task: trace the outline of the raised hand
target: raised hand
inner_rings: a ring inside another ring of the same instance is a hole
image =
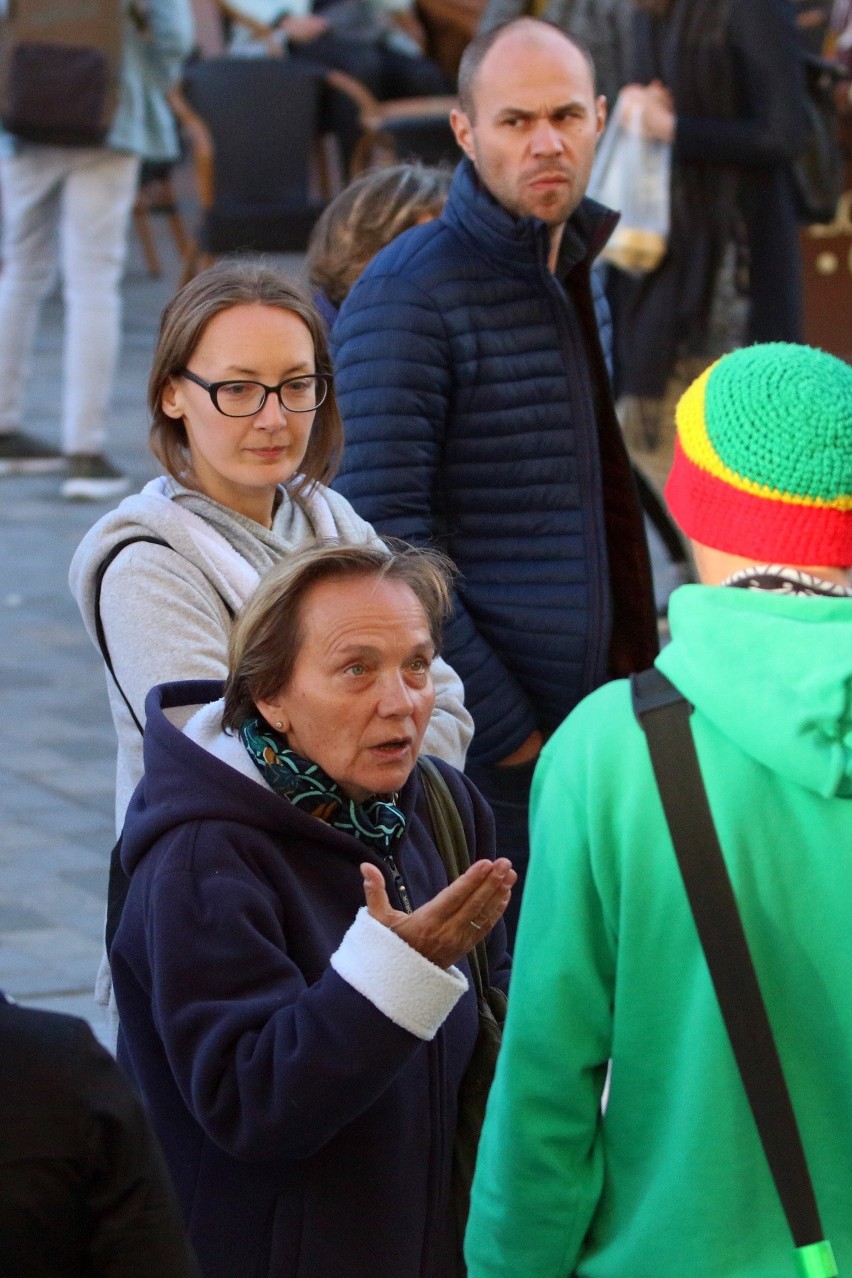
[[[472,950],[494,926],[506,910],[517,875],[508,859],[478,860],[462,875],[430,901],[410,914],[399,911],[390,905],[382,872],[370,862],[361,865],[367,909],[372,917],[394,931],[413,948],[436,965],[447,969]]]

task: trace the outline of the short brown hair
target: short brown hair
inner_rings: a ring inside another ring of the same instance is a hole
[[[267,573],[237,619],[229,641],[229,667],[222,724],[226,730],[235,730],[256,713],[256,701],[271,699],[288,686],[303,642],[302,607],[308,591],[322,581],[360,578],[398,581],[409,586],[422,606],[436,651],[440,651],[443,623],[450,611],[452,570],[449,560],[435,551],[415,548],[401,543],[392,546],[320,544],[287,557]]]
[[[460,62],[458,74],[458,92],[460,108],[472,123],[475,119],[475,82],[482,63],[494,45],[506,34],[527,28],[532,31],[550,29],[561,36],[582,54],[591,72],[593,92],[596,92],[596,73],[591,52],[583,41],[568,33],[560,26],[550,21],[528,16],[521,16],[477,34],[465,49]]]
[[[169,379],[187,366],[209,322],[219,313],[240,305],[257,303],[290,312],[300,318],[309,330],[314,346],[316,371],[331,376],[332,369],[323,320],[304,288],[260,259],[227,260],[199,274],[174,296],[163,311],[148,387],[148,401],[151,420],[149,443],[154,454],[172,477],[192,487],[191,459],[184,422],[170,417],[162,410],[162,397]],[[339,465],[343,446],[343,426],[331,386],[325,402],[318,408],[301,468],[301,478],[293,485],[296,489],[331,480]]]
[[[339,307],[367,265],[378,252],[404,231],[414,226],[425,216],[437,216],[445,204],[452,176],[450,170],[409,163],[371,171],[353,181],[326,208],[315,225],[308,244],[306,263],[310,282],[323,292],[333,305]]]

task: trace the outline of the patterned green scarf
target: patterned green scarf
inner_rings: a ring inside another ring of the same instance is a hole
[[[300,756],[289,748],[285,736],[272,729],[260,716],[245,721],[239,731],[240,738],[254,764],[275,793],[285,798],[311,815],[369,845],[375,845],[386,852],[405,830],[405,817],[395,803],[378,797],[373,797],[361,803],[349,798],[319,765]]]

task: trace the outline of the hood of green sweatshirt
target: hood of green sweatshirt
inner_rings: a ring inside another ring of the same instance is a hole
[[[746,753],[773,771],[820,795],[852,798],[852,599],[786,595],[735,588],[688,585],[677,590],[670,599],[669,616],[672,638],[655,663],[699,711]]]

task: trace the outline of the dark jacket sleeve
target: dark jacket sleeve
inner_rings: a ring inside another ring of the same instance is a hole
[[[732,119],[678,116],[674,152],[678,160],[750,167],[771,167],[792,162],[804,143],[804,83],[801,57],[791,7],[785,0],[734,0],[730,10],[729,28],[741,114]]]
[[[336,387],[347,434],[343,465],[334,485],[379,532],[417,545],[442,544],[442,468],[448,422],[452,413],[455,390],[450,343],[434,299],[401,276],[368,270],[345,302],[332,334]],[[445,657],[465,682],[466,705],[474,718],[478,756],[487,762],[498,761],[514,751],[538,725],[530,703],[523,689],[479,630],[457,590],[452,617],[445,631]]]
[[[311,985],[290,957],[277,894],[245,864],[241,827],[200,821],[184,825],[169,834],[168,865],[156,874],[146,894],[146,945],[151,967],[151,1001],[155,1025],[185,1104],[208,1136],[234,1158],[306,1158],[324,1146],[340,1129],[363,1113],[382,1093],[413,1054],[424,1047],[422,1040],[395,1024],[330,967]]]

